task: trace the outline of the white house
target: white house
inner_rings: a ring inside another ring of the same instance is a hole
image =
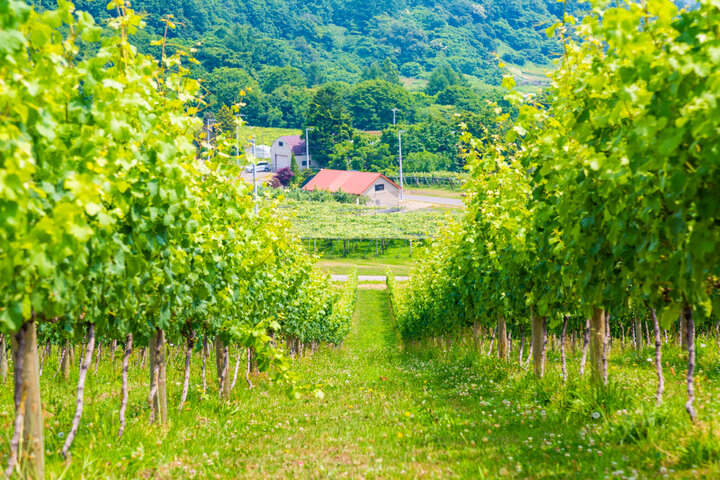
[[[255,155],[253,160],[252,146],[246,150],[246,156],[249,161],[253,161],[254,159],[259,160],[264,160],[269,162],[271,157],[271,147],[266,145],[255,145]]]
[[[398,206],[400,202],[400,186],[379,173],[333,170],[331,169],[323,169],[302,188],[307,191],[324,190],[332,192],[341,192],[368,197],[371,204],[379,206]]]
[[[275,140],[270,150],[270,168],[274,172],[286,167],[291,167],[291,160],[293,153],[300,169],[304,169],[308,168],[308,158],[306,154],[306,142],[298,135],[282,136]],[[317,166],[312,160],[312,154],[310,154],[310,168],[317,168]]]

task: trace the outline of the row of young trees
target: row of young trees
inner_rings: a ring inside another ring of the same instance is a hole
[[[579,25],[570,15],[547,32],[559,36],[565,52],[550,88],[542,98],[511,92],[509,97],[520,105],[520,115],[503,138],[489,134],[479,140],[465,134],[470,172],[468,212],[463,222],[436,242],[413,281],[405,289],[393,288],[394,307],[402,334],[408,340],[445,335],[470,326],[496,330],[500,344],[505,344],[507,326],[530,323],[534,373],[544,375],[546,330],[583,329],[589,345],[591,378],[600,386],[609,381],[606,356],[610,321],[617,335],[628,325],[648,317],[654,330],[658,383],[657,402],[662,402],[663,384],[661,356],[662,332],[680,318],[681,341],[688,350],[688,413],[694,421],[695,329],[720,313],[718,290],[720,275],[720,204],[717,200],[720,183],[720,29],[720,8],[716,2],[703,0],[695,10],[679,12],[670,0],[641,1],[626,0],[604,10],[599,5]]]
[[[312,262],[271,204],[255,211],[249,187],[241,180],[239,168],[205,144],[202,160],[194,142],[199,126],[199,84],[187,75],[194,60],[183,52],[165,56],[165,40],[158,42],[163,51],[160,60],[139,54],[128,39],[144,25],[142,17],[127,8],[124,0],[113,0],[107,5],[115,14],[108,24],[115,34],[106,37],[90,15],[61,0],[57,9],[39,13],[22,1],[11,0],[2,7],[4,32],[0,58],[0,255],[0,354],[5,355],[5,339],[10,338],[16,415],[6,476],[18,471],[25,477],[44,477],[43,415],[39,377],[38,337],[62,347],[61,365],[68,363],[73,344],[83,342],[75,417],[61,454],[67,456],[82,417],[84,384],[97,339],[125,345],[120,433],[124,429],[128,361],[133,344],[146,347],[150,355],[150,422],[166,423],[165,360],[166,344],[187,345],[188,356],[197,338],[214,338],[221,396],[229,394],[228,344],[252,350],[261,369],[275,368],[288,381],[288,363],[279,345],[278,334],[294,345],[340,344],[348,330],[355,293],[353,282],[342,292],[330,287],[327,278],[312,271]],[[80,43],[95,45],[78,56]],[[171,18],[165,19],[166,31],[175,28]],[[190,373],[186,362],[185,393]]]

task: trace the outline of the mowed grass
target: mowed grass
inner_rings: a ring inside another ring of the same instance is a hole
[[[300,383],[323,385],[324,397],[288,398],[283,387],[258,379],[252,391],[240,380],[228,402],[218,401],[212,373],[208,372],[209,395],[201,399],[198,354],[193,363],[193,388],[187,406],[180,414],[171,407],[169,428],[148,427],[147,370],[133,366],[127,430],[122,440],[116,437],[119,402],[119,373],[106,356],[97,375],[90,373],[85,416],[72,451],[73,461],[66,465],[58,454],[74,408],[74,385],[58,385],[52,361],[41,380],[47,412],[46,433],[49,478],[117,478],[602,478],[718,478],[720,451],[718,440],[718,358],[716,345],[699,340],[697,400],[700,422],[692,427],[684,411],[683,354],[674,346],[665,352],[667,390],[665,406],[654,406],[655,381],[650,349],[637,353],[613,347],[610,370],[611,384],[607,389],[594,390],[578,377],[579,352],[569,352],[569,384],[562,386],[556,349],[549,353],[547,378],[539,382],[517,364],[518,342],[514,341],[511,365],[475,351],[464,338],[402,347],[396,335],[385,290],[361,289],[352,331],[341,349],[325,347],[295,363]],[[8,387],[0,392],[0,458],[5,459],[10,435],[12,392]],[[169,370],[169,405],[176,405],[180,392],[181,359],[172,359]]]
[[[403,187],[406,194],[420,195],[456,199],[462,199],[464,191],[457,187],[453,189],[449,187],[442,188],[438,187],[411,186],[410,185]]]
[[[317,262],[318,267],[329,273],[347,275],[351,273],[356,269],[359,275],[385,275],[389,266],[394,275],[403,276],[408,276],[415,264],[415,260],[408,258],[381,258],[377,259],[369,258],[353,258],[345,259],[339,258],[329,259],[323,258]]]

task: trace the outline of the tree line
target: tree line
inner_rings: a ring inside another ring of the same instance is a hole
[[[212,94],[208,99],[218,111],[207,120],[215,122],[221,131],[233,136],[235,120],[233,105],[239,105],[242,119],[252,125],[302,128],[304,138],[305,128],[312,128],[311,141],[312,155],[321,167],[376,171],[391,174],[398,170],[398,129],[405,131],[406,161],[409,171],[461,170],[463,166],[459,145],[461,124],[469,125],[474,132],[480,133],[482,126],[495,129],[493,105],[516,114],[515,110],[502,97],[500,90],[472,88],[465,77],[446,65],[435,69],[423,92],[410,92],[401,85],[395,65],[389,61],[369,66],[364,73],[365,80],[353,85],[343,82],[333,82],[313,88],[307,88],[301,73],[292,67],[270,68],[263,71],[259,81],[244,72],[221,69],[211,76],[205,86]]]

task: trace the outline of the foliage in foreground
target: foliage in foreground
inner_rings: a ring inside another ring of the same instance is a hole
[[[560,36],[566,51],[546,98],[508,94],[520,107],[520,116],[503,138],[490,135],[480,141],[467,136],[470,171],[468,214],[461,227],[447,233],[430,252],[396,308],[400,330],[407,340],[450,335],[468,327],[496,329],[499,349],[506,351],[508,323],[517,334],[530,320],[534,371],[541,378],[545,367],[544,338],[549,330],[564,334],[581,326],[589,344],[588,368],[596,385],[608,383],[607,342],[621,337],[632,325],[635,338],[654,333],[658,404],[663,401],[664,380],[662,359],[663,333],[679,320],[679,339],[688,356],[686,411],[694,421],[695,327],[704,331],[715,326],[720,308],[717,289],[720,276],[720,204],[716,201],[720,179],[720,102],[716,101],[720,78],[720,6],[714,1],[702,0],[696,10],[679,12],[671,1],[638,2],[627,0],[605,10],[599,6],[575,28],[579,41],[567,35],[572,16],[547,31]],[[647,317],[652,328],[643,332],[640,326]]]
[[[118,0],[109,5],[119,13],[109,24],[116,34],[101,39],[101,30],[86,12],[76,12],[72,3],[60,1],[57,9],[38,13],[22,2],[10,1],[0,5],[5,33],[0,52],[0,104],[4,117],[0,127],[2,163],[0,182],[0,333],[12,337],[15,402],[14,430],[6,473],[43,478],[44,440],[38,343],[62,346],[62,379],[68,381],[70,357],[75,343],[83,343],[73,425],[62,448],[66,457],[80,424],[84,401],[84,384],[97,341],[123,343],[128,357],[133,344],[148,348],[150,373],[150,423],[168,423],[165,345],[169,341],[190,351],[198,338],[214,338],[217,374],[222,397],[230,393],[228,345],[247,347],[261,370],[271,370],[293,387],[287,359],[270,340],[278,334],[302,343],[341,342],[348,326],[347,299],[340,306],[342,314],[332,315],[337,294],[330,286],[328,277],[312,271],[312,261],[271,202],[256,209],[246,183],[238,181],[240,170],[221,153],[202,145],[204,159],[199,158],[195,135],[198,130],[199,84],[188,76],[194,60],[181,52],[158,59],[138,54],[127,38],[143,25],[142,18]],[[97,46],[93,55],[77,56],[81,41]],[[119,418],[120,435],[125,425],[126,381]],[[175,28],[171,19],[165,18],[167,29]]]

